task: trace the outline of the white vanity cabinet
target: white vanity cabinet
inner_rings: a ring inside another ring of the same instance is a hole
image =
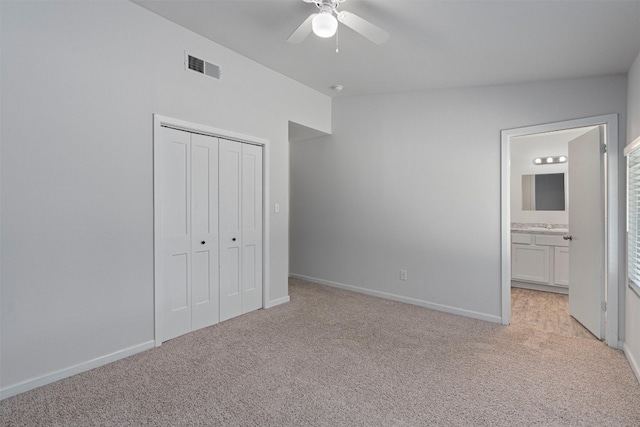
[[[522,287],[566,293],[568,291],[569,281],[568,257],[569,253],[568,242],[563,239],[561,235],[534,234],[528,233],[512,233],[511,270],[512,285]]]

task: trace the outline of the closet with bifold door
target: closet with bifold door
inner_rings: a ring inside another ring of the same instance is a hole
[[[262,147],[209,135],[188,132],[163,126],[160,140],[154,151],[156,230],[156,266],[159,311],[158,317],[161,342],[262,307],[263,200]]]
[[[219,153],[220,175],[220,217],[219,225],[220,239],[220,321],[225,320],[262,307],[262,152],[262,147],[220,139]]]

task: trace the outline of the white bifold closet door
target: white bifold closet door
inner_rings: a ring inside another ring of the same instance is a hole
[[[220,321],[225,320],[262,307],[262,256],[263,198],[262,165],[262,147],[228,140],[220,139],[219,146],[219,158],[220,212],[219,219],[220,241]]]
[[[218,138],[164,128],[160,152],[155,154],[162,157],[156,163],[161,169],[159,176],[161,180],[160,225],[163,253],[159,254],[161,263],[160,304],[161,340],[165,341],[191,331],[215,324],[219,321],[219,276],[218,203]]]

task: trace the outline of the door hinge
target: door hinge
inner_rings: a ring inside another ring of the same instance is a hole
[[[603,312],[606,312],[607,310],[607,302],[605,301],[603,301],[601,305],[601,308]]]
[[[604,144],[603,142],[602,147],[602,153],[607,153],[607,144]]]

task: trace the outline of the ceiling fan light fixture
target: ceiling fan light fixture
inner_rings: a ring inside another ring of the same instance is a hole
[[[326,38],[332,37],[336,32],[338,24],[337,20],[330,11],[322,11],[315,16],[312,21],[312,29],[314,33],[319,37]]]

